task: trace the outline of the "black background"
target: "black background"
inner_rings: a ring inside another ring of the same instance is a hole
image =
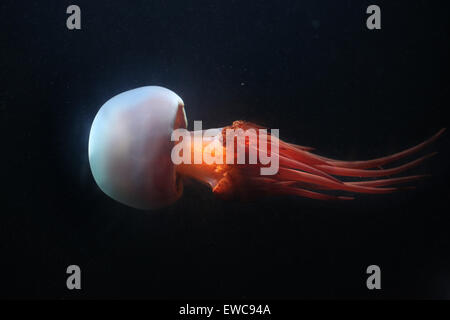
[[[2,142],[2,207],[0,215],[1,265],[0,296],[6,298],[416,298],[450,298],[448,133],[429,149],[440,153],[413,171],[433,174],[427,181],[418,183],[416,190],[381,196],[360,196],[352,202],[328,203],[292,197],[272,197],[250,202],[228,202],[215,198],[205,186],[187,182],[183,197],[171,207],[151,212],[134,210],[112,200],[100,191],[91,176],[87,156],[88,130],[97,111],[106,100],[121,92],[144,85],[162,85],[174,91],[184,99],[190,129],[194,120],[202,120],[204,127],[221,127],[241,118],[278,129],[283,140],[316,147],[320,154],[343,159],[365,159],[392,153],[420,142],[448,124],[445,114],[449,106],[449,34],[448,3],[443,1],[375,1],[382,9],[382,30],[370,31],[365,27],[366,8],[374,1],[206,1],[197,2],[181,1],[1,1],[0,95]],[[382,291],[368,291],[365,285],[367,265],[378,264],[382,271]],[[82,268],[82,291],[66,290],[66,267],[74,263]],[[70,32],[66,27],[66,9],[71,3],[81,6],[82,30]]]

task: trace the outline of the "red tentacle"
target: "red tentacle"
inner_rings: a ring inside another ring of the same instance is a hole
[[[415,160],[394,168],[386,169],[371,170],[359,169],[346,168],[334,166],[326,165],[319,165],[316,167],[327,173],[340,176],[357,177],[378,177],[397,174],[414,167],[418,165],[427,159],[438,153],[435,152],[427,155]]]
[[[265,193],[276,194],[287,194],[296,195],[308,198],[324,200],[350,200],[354,197],[334,195],[318,192],[318,190],[330,190],[357,193],[374,194],[382,194],[395,192],[400,189],[391,185],[414,182],[427,176],[423,175],[412,175],[408,176],[373,180],[363,180],[352,182],[344,182],[334,176],[367,178],[388,176],[397,174],[415,167],[437,153],[432,153],[393,168],[383,169],[373,169],[411,155],[425,148],[442,135],[445,129],[441,130],[425,141],[415,146],[395,154],[375,159],[360,161],[342,161],[328,158],[309,152],[312,148],[297,145],[285,142],[268,133],[259,133],[259,137],[268,138],[270,154],[275,151],[278,144],[279,166],[278,174],[268,177],[260,176],[259,170],[261,166],[249,165],[235,165],[226,177],[220,181],[214,191],[220,193],[228,193],[232,190],[239,194]],[[261,129],[262,127],[246,122],[238,121],[232,124],[232,128],[253,129]],[[246,143],[246,150],[256,147]],[[229,186],[238,186],[236,189]]]

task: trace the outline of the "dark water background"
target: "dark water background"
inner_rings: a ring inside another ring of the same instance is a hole
[[[206,1],[189,3],[185,1],[2,1],[0,17],[1,126],[2,134],[2,207],[0,215],[1,297],[60,298],[80,297],[107,298],[450,298],[449,133],[428,149],[441,153],[410,173],[430,173],[434,176],[418,185],[416,190],[381,196],[359,196],[354,202],[328,203],[292,197],[274,197],[251,202],[227,202],[217,199],[203,185],[187,184],[182,198],[171,207],[151,212],[136,211],[111,200],[98,189],[91,175],[87,157],[88,134],[93,117],[104,102],[120,92],[144,85],[162,85],[178,93],[184,100],[190,128],[195,120],[202,120],[205,127],[220,127],[240,118],[279,129],[283,140],[316,147],[322,155],[345,159],[365,159],[391,153],[416,144],[448,124],[449,92],[449,1]],[[82,268],[82,291],[70,292],[65,287],[67,265],[76,264]],[[382,30],[368,31],[365,25],[367,5],[376,3],[382,9]],[[377,263],[382,269],[382,291],[366,290],[366,266]],[[66,27],[66,7],[74,3],[82,8],[82,31],[69,31]]]

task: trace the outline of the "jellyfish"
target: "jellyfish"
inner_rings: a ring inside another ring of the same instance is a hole
[[[313,148],[286,142],[265,128],[253,123],[239,120],[226,127],[206,130],[187,131],[187,120],[183,100],[171,90],[157,86],[146,86],[120,93],[109,100],[100,108],[93,121],[89,135],[88,152],[89,163],[94,179],[101,190],[116,201],[135,208],[148,210],[168,206],[182,196],[184,179],[191,178],[209,186],[214,194],[225,199],[242,199],[273,195],[292,195],[320,200],[351,200],[358,194],[382,194],[391,193],[401,189],[399,185],[423,179],[426,175],[396,176],[416,166],[435,154],[431,153],[398,166],[385,168],[390,163],[412,155],[434,142],[446,129],[442,129],[427,140],[401,152],[374,159],[361,161],[343,161],[322,156],[313,152]],[[239,154],[236,150],[243,150],[245,160],[263,150],[277,161],[277,170],[271,174],[261,174],[270,165],[266,162],[238,161]],[[182,158],[202,153],[212,146],[209,156],[232,161],[207,161],[201,155],[199,161],[182,162],[173,160],[174,151],[177,147]],[[230,131],[244,133],[244,139],[226,134]],[[180,129],[186,134],[177,141],[172,138]],[[251,142],[246,133],[251,131],[256,136],[256,143]],[[178,148],[182,142],[184,148]]]

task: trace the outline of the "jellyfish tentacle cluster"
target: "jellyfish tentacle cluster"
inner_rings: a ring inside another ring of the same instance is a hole
[[[182,195],[184,178],[192,178],[210,186],[213,193],[223,198],[248,198],[267,195],[292,195],[321,200],[351,200],[355,194],[382,194],[391,193],[401,189],[398,185],[423,179],[427,175],[412,175],[391,177],[417,166],[436,153],[431,153],[396,167],[383,168],[393,162],[415,154],[433,143],[446,129],[441,130],[424,142],[403,151],[383,157],[364,161],[344,161],[328,158],[314,153],[314,148],[285,142],[261,126],[245,121],[236,121],[230,126],[207,130],[218,134],[203,139],[203,132],[187,131],[187,122],[183,100],[171,90],[156,86],[148,86],[127,91],[111,98],[99,110],[91,126],[88,149],[89,162],[94,179],[102,191],[115,200],[129,206],[141,209],[153,209],[169,205],[174,202]],[[175,163],[171,155],[181,141],[174,141],[172,135],[178,129],[186,131],[191,142],[187,143],[187,154],[203,153],[214,144],[224,159],[233,160],[213,163],[204,160],[185,163]],[[265,149],[268,155],[277,157],[277,171],[269,175],[262,175],[262,170],[268,168],[267,164],[239,161],[238,149],[244,150],[245,160]],[[254,130],[257,134],[257,144],[250,143],[248,139],[236,139],[227,135],[227,129]],[[261,141],[268,142],[263,147]]]
[[[325,157],[312,153],[313,148],[291,144],[269,135],[269,140],[278,139],[279,149],[278,157],[280,167],[277,174],[270,176],[259,176],[258,165],[235,165],[230,167],[222,174],[223,178],[213,187],[213,192],[225,198],[251,196],[261,194],[290,194],[308,198],[324,200],[350,200],[355,198],[351,196],[327,194],[323,191],[341,191],[350,193],[371,194],[382,194],[395,192],[401,188],[393,186],[419,180],[424,178],[428,175],[412,175],[401,177],[390,177],[417,166],[427,159],[436,154],[436,151],[396,167],[385,169],[380,167],[416,153],[428,146],[444,133],[445,129],[441,130],[427,140],[415,146],[400,152],[380,158],[362,161],[342,161]],[[261,127],[248,122],[240,121],[235,121],[231,127],[237,127],[245,129]],[[359,181],[343,181],[337,177],[346,177],[359,178]],[[247,152],[249,149],[248,141],[246,142]],[[383,177],[383,179],[370,179]]]

